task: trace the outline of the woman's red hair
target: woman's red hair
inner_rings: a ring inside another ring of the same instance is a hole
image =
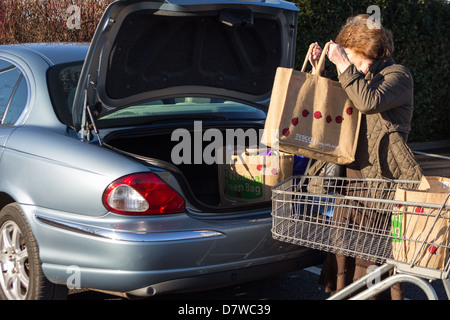
[[[391,56],[394,50],[394,45],[391,31],[383,28],[380,23],[373,24],[369,20],[370,16],[366,14],[362,14],[349,18],[346,23],[341,29],[336,39],[336,43],[345,48],[351,49],[357,54],[373,60]]]

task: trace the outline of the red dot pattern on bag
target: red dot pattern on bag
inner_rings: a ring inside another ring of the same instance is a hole
[[[276,175],[278,174],[278,170],[276,168],[272,168],[271,173],[273,174],[271,175]],[[256,167],[258,171],[262,171],[263,167],[263,165],[257,165],[257,167]]]
[[[424,209],[423,208],[419,206],[420,207],[416,207],[415,210],[416,213],[423,213],[424,211]]]
[[[315,119],[321,119],[323,116],[321,112],[316,110],[313,114],[313,115]],[[340,124],[344,121],[344,117],[339,115],[335,117],[335,119],[336,123]],[[353,107],[348,107],[345,111],[346,114],[351,116],[353,113]],[[302,117],[307,117],[310,113],[308,110],[304,109],[302,112]],[[333,119],[331,115],[328,115],[325,119],[327,123],[332,123]],[[298,117],[294,117],[291,122],[295,127],[298,123]]]
[[[282,134],[287,137],[290,133],[289,129],[287,128],[286,128],[282,130]]]
[[[430,246],[428,249],[428,250],[430,253],[431,254],[436,254],[437,250],[437,247],[435,246]]]

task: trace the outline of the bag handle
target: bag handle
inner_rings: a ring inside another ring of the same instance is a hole
[[[325,62],[325,58],[327,54],[329,46],[331,43],[332,42],[327,42],[324,47],[322,53],[322,54],[317,65],[316,66],[317,69],[319,70],[323,67]]]
[[[309,60],[309,58],[313,49],[313,47],[316,45],[313,43],[311,44],[310,45],[306,55],[303,65],[301,69],[301,72],[305,72],[307,64]]]
[[[324,47],[320,58],[318,63],[314,65],[314,66],[316,70],[320,70],[322,66],[323,66],[325,61],[325,57],[327,53],[329,46],[331,42],[327,42]],[[310,45],[307,53],[302,67],[301,72],[305,72],[308,61],[312,51],[315,45],[315,43],[310,44]]]

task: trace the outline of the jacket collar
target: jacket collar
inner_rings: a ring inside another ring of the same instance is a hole
[[[365,76],[365,80],[370,80],[383,69],[396,63],[395,62],[391,56],[383,58],[374,60],[369,67],[369,69]]]

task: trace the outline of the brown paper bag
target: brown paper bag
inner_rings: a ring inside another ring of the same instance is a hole
[[[275,79],[269,109],[261,142],[276,149],[311,158],[339,164],[347,164],[354,161],[359,131],[361,115],[342,88],[340,83],[317,75],[303,72],[312,47],[311,45],[301,72],[285,68],[278,68]],[[324,63],[327,48],[329,43],[324,48],[318,67]]]
[[[418,190],[414,190],[396,189],[395,200],[408,202],[394,207],[391,226],[392,236],[393,257],[395,260],[433,269],[443,270],[449,258],[449,210],[444,209],[440,211],[439,208],[446,202],[449,191],[448,185],[450,179],[437,177],[427,177],[422,180]],[[439,206],[431,206],[427,204],[435,204]],[[446,204],[450,205],[449,200]]]
[[[251,203],[265,201],[269,201],[272,195],[271,188],[278,183],[292,176],[293,172],[293,167],[294,155],[282,152],[272,150],[270,155],[263,155],[258,151],[248,150],[240,155],[233,155],[230,163],[219,164],[219,185],[222,205],[230,205],[242,203]]]
[[[433,176],[423,176],[419,185],[418,190],[423,190],[428,192],[449,193],[450,193],[450,178]]]

